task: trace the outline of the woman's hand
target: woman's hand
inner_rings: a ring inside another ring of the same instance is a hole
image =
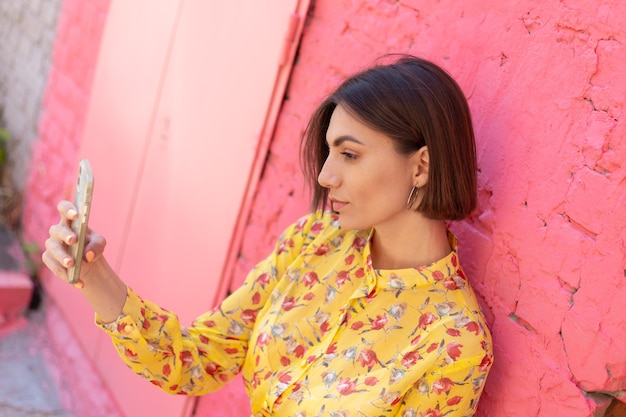
[[[68,282],[68,269],[75,264],[75,260],[69,250],[69,246],[76,243],[77,236],[71,228],[71,222],[77,215],[77,209],[70,201],[62,201],[57,205],[57,209],[60,215],[60,221],[49,229],[49,237],[45,243],[45,251],[42,256],[43,263],[58,277]],[[92,263],[98,260],[103,255],[106,244],[104,237],[89,230],[86,238],[83,261],[78,282],[74,285],[80,288],[84,285],[83,277],[86,277],[92,267]]]
[[[86,236],[84,255],[78,282],[74,285],[81,290],[87,300],[103,322],[112,322],[121,314],[126,299],[127,289],[126,284],[120,279],[109,265],[103,255],[106,244],[104,237],[89,230]],[[57,206],[61,221],[49,228],[49,237],[45,243],[45,250],[41,257],[43,261],[53,274],[67,282],[68,278],[68,268],[74,265],[75,261],[69,250],[69,246],[76,243],[77,237],[70,227],[72,221],[77,215],[76,207],[70,201],[61,201]]]

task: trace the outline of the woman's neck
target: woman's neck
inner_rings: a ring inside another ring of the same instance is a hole
[[[451,251],[445,221],[428,219],[418,213],[410,213],[412,217],[400,227],[376,227],[370,242],[373,266],[377,269],[394,269],[415,268],[430,264],[448,255]]]

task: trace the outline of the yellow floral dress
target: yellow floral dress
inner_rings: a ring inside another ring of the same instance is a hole
[[[361,416],[452,417],[473,415],[492,363],[491,336],[472,290],[459,264],[455,237],[449,233],[452,253],[437,262],[417,269],[377,270],[372,267],[369,246],[370,231],[346,231],[339,229],[335,215],[317,212],[303,218],[284,232],[272,254],[252,270],[241,287],[222,302],[220,306],[198,317],[189,328],[182,327],[176,315],[142,299],[129,289],[122,316],[112,323],[102,324],[97,316],[96,321],[109,334],[121,357],[133,371],[171,394],[199,395],[218,389],[238,373],[242,372],[254,416]]]

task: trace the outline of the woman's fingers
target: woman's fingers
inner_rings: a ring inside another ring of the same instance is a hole
[[[57,209],[61,216],[70,220],[76,217],[77,213],[77,211],[76,207],[72,202],[65,200],[61,200],[57,205]]]
[[[61,222],[50,227],[49,231],[49,235],[51,239],[57,240],[67,245],[70,245],[76,243],[77,237],[70,227],[61,221]]]
[[[75,265],[75,260],[70,250],[70,246],[76,244],[78,237],[71,227],[71,222],[77,215],[76,207],[69,201],[63,200],[58,203],[57,208],[60,215],[59,223],[50,227],[49,232],[49,237],[45,243],[45,250],[42,256],[42,260],[54,275],[66,281],[68,280],[68,273],[67,269]],[[85,241],[83,260],[86,261],[83,265],[78,283],[74,285],[80,288],[83,284],[82,278],[86,276],[91,268],[93,262],[102,256],[107,243],[103,236],[88,229]]]
[[[88,262],[92,262],[96,259],[103,255],[106,244],[106,239],[102,235],[92,232],[90,229],[86,238],[84,255],[84,259]]]
[[[56,276],[66,281],[67,281],[68,277],[66,268],[74,264],[73,260],[69,256],[65,257],[61,255],[58,255],[58,251],[55,247],[55,243],[50,243],[51,239],[46,240],[46,249],[42,255],[42,260],[49,270]]]

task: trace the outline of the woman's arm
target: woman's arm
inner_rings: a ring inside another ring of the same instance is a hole
[[[89,231],[86,240],[84,262],[78,282],[75,286],[80,289],[82,293],[94,310],[104,322],[112,322],[121,314],[127,296],[127,286],[116,274],[105,259],[104,252],[106,241],[103,236]],[[73,266],[75,262],[68,249],[70,245],[76,242],[77,237],[70,227],[71,220],[78,215],[75,207],[70,201],[61,201],[57,206],[60,216],[60,220],[58,224],[52,226],[49,231],[49,237],[46,241],[42,259],[45,265],[58,277],[64,281],[68,280],[67,268]]]

